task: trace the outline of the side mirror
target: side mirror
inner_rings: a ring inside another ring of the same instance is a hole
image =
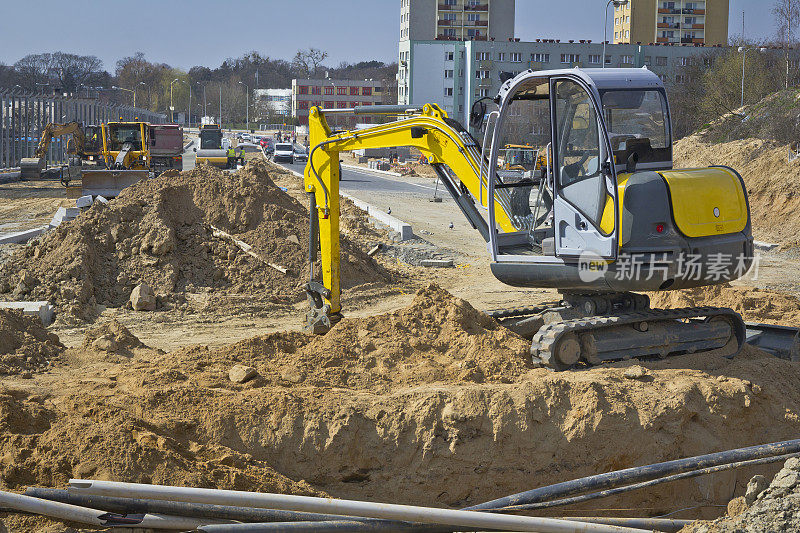
[[[478,100],[474,103],[471,109],[469,121],[471,127],[478,130],[482,128],[484,122],[487,109],[486,99],[489,99],[485,97]]]

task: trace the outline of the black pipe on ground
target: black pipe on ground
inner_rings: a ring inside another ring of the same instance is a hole
[[[465,508],[465,510],[493,510],[554,500],[586,492],[618,487],[652,480],[689,471],[699,470],[724,464],[734,463],[767,457],[800,453],[800,439],[791,440],[742,448],[626,469],[586,477],[542,487],[500,498],[477,505]]]
[[[721,465],[677,474],[644,482],[587,494],[567,498],[514,506],[495,510],[499,512],[533,510],[579,504],[591,500],[608,497],[664,483],[672,482],[731,469],[747,467],[784,461],[792,457],[797,457],[799,454],[788,454],[779,456],[770,457]]]

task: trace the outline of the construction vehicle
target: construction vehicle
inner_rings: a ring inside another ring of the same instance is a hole
[[[745,340],[745,325],[738,314],[727,308],[650,309],[648,297],[638,291],[664,291],[724,283],[743,276],[754,261],[749,204],[743,180],[735,170],[725,167],[673,170],[671,125],[666,93],[660,78],[646,69],[573,69],[524,72],[504,82],[496,98],[478,100],[470,114],[472,128],[485,128],[482,146],[467,130],[435,104],[420,106],[365,106],[352,109],[311,109],[309,123],[311,154],[303,176],[311,213],[311,279],[306,287],[310,307],[306,319],[306,329],[323,334],[341,317],[339,218],[340,151],[395,146],[414,146],[424,154],[468,221],[487,242],[493,276],[510,286],[559,289],[559,300],[551,305],[494,311],[490,314],[530,340],[533,362],[558,370],[633,357],[658,357],[711,350],[729,356],[737,354]],[[538,145],[546,160],[542,172],[523,180],[505,181],[500,174],[504,145]],[[332,132],[325,117],[341,113],[394,115],[399,119],[356,131]],[[527,202],[512,201],[510,192],[524,187],[531,191]],[[486,113],[492,100],[498,110]],[[720,267],[723,259],[730,261],[727,270]],[[319,256],[321,272],[314,270]]]
[[[110,122],[102,125],[102,156],[104,169],[100,170],[83,170],[82,175],[82,194],[100,195],[107,198],[116,196],[121,190],[149,177],[151,164],[150,147],[150,125],[145,122]]]
[[[79,173],[83,160],[94,161],[99,157],[102,148],[101,137],[101,126],[90,126],[84,127],[80,122],[74,121],[65,124],[53,123],[48,123],[43,130],[34,157],[21,159],[20,165],[22,178],[37,178],[48,172],[46,165],[47,154],[51,143],[53,139],[66,135],[72,136],[67,145],[68,164],[66,169],[60,164],[56,170],[61,176],[62,182],[70,180],[70,173],[76,166]]]
[[[223,147],[223,133],[219,124],[205,124],[201,126],[199,135],[200,139],[200,149],[195,148],[197,165],[206,164],[219,168],[226,169],[236,168],[238,159],[236,156],[230,156],[229,151]]]
[[[158,176],[161,173],[167,170],[177,170],[179,171],[183,169],[183,127],[177,124],[158,124],[149,126],[150,132],[150,146],[151,166],[154,176]]]

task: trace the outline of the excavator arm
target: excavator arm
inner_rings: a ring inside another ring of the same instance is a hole
[[[64,124],[48,123],[42,133],[39,144],[35,152],[35,156],[39,158],[46,157],[49,146],[53,138],[59,137],[64,135],[71,134],[73,138],[73,143],[74,153],[81,155],[85,152],[86,140],[82,124],[74,121]]]
[[[402,119],[355,131],[333,132],[327,123],[325,113],[337,113],[341,110],[322,110],[316,107],[312,108],[309,115],[309,140],[312,147],[304,176],[305,189],[309,196],[311,223],[310,255],[312,274],[307,289],[311,310],[307,318],[307,329],[319,333],[326,331],[341,314],[341,295],[339,231],[339,210],[340,152],[362,149],[410,146],[419,149],[436,170],[445,185],[471,224],[488,240],[488,226],[475,205],[476,198],[482,207],[487,207],[487,164],[474,140],[459,123],[448,118],[446,113],[435,104],[427,104],[420,110],[401,109],[395,106],[366,106],[345,112],[360,114],[380,114],[403,115]],[[504,231],[515,231],[520,228],[513,222],[507,191],[499,190],[495,197],[495,209],[498,226]],[[313,270],[320,249],[321,280],[316,280]]]

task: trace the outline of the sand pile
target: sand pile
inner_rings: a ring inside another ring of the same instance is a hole
[[[769,323],[796,327],[800,326],[800,300],[793,296],[777,292],[755,288],[732,286],[726,284],[675,291],[668,291],[649,294],[651,301],[651,306],[655,308],[676,308],[708,305],[720,307],[729,307],[740,313],[746,321]]]
[[[683,533],[700,533],[779,532],[800,531],[800,458],[789,458],[766,489],[759,490],[760,480],[752,480],[748,487],[748,492],[752,494],[750,503],[745,497],[736,498],[729,506],[729,514],[734,515],[711,522],[693,524],[683,529]],[[733,509],[740,513],[732,512]]]
[[[58,359],[64,348],[56,335],[48,332],[43,326],[38,317],[25,316],[19,311],[0,309],[0,375],[23,374],[44,370],[50,367],[53,361]]]
[[[392,313],[359,319],[343,319],[324,337],[290,333],[279,333],[258,337],[213,350],[203,347],[188,348],[168,356],[171,360],[180,361],[182,366],[202,362],[206,365],[205,370],[224,383],[227,370],[232,363],[241,363],[257,369],[262,383],[324,387],[341,387],[380,392],[401,385],[470,382],[512,382],[531,369],[529,350],[530,342],[502,327],[498,323],[463,300],[454,297],[434,284],[420,290],[409,306]]]
[[[727,165],[738,171],[744,179],[749,196],[754,235],[757,239],[792,246],[800,242],[800,219],[795,215],[800,207],[800,195],[797,190],[797,185],[800,181],[800,161],[788,163],[788,147],[775,141],[756,139],[735,140],[718,144],[708,144],[702,135],[696,134],[677,141],[674,146],[675,168],[689,168],[713,165]]]
[[[97,304],[116,308],[125,304],[132,289],[142,281],[153,288],[161,304],[182,293],[201,289],[264,297],[275,303],[292,303],[304,297],[302,287],[308,276],[308,232],[307,209],[273,184],[265,162],[255,161],[234,175],[204,166],[185,173],[168,172],[124,190],[120,196],[106,206],[98,203],[70,223],[63,224],[22,251],[0,268],[0,276],[12,282],[0,287],[7,298],[46,299],[56,304],[59,311],[83,319],[91,318]],[[342,274],[344,288],[388,279],[386,272],[345,237],[342,241]],[[213,235],[211,225],[250,245],[262,261],[245,253],[230,240]],[[266,265],[264,261],[288,268],[288,275]]]

